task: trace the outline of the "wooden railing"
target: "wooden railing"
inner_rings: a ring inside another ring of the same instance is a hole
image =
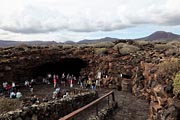
[[[109,105],[109,96],[112,95],[112,101],[115,102],[114,91],[112,91],[108,93],[101,97],[86,105],[78,109],[63,117],[58,120],[68,120],[74,117],[78,114],[82,112],[88,108],[96,104],[97,104],[96,107],[96,115],[98,115],[98,103],[102,101],[100,100],[102,100],[107,97],[108,97],[108,107]]]

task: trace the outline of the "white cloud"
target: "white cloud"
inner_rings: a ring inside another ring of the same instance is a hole
[[[180,25],[180,11],[179,7],[180,1],[178,0],[130,0],[67,0],[0,0],[0,29],[3,31],[7,31],[9,36],[16,36],[27,38],[42,38],[39,36],[44,36],[43,38],[49,38],[47,35],[51,36],[53,40],[53,38],[61,37],[62,38],[67,39],[75,37],[77,38],[81,35],[85,37],[84,34],[89,32],[106,31],[112,31],[119,30],[140,25],[145,24],[167,25],[171,26]],[[56,36],[63,31],[67,31],[66,35],[70,35],[74,37]],[[77,33],[79,35],[73,35]]]

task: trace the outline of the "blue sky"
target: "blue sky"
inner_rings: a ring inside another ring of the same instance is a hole
[[[53,40],[58,42],[62,42],[71,40],[73,41],[77,41],[85,39],[93,39],[105,37],[112,37],[125,39],[138,38],[146,36],[156,31],[165,31],[180,34],[180,11],[179,7],[180,3],[180,0],[115,0],[0,0],[0,40],[18,40],[22,41],[37,40],[42,40],[49,41]]]
[[[109,37],[119,38],[126,39],[131,39],[144,37],[149,35],[157,31],[161,31],[172,32],[176,34],[180,34],[180,26],[162,26],[154,25],[150,24],[152,25],[140,25],[135,27],[123,29],[121,30],[112,31],[108,32],[96,32],[92,34],[93,39],[94,38]]]

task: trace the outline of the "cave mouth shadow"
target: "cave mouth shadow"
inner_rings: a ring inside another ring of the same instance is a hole
[[[33,76],[33,78],[43,77],[47,76],[48,72],[49,73],[53,75],[56,74],[54,75],[59,75],[60,78],[62,74],[63,73],[73,75],[77,77],[81,75],[80,74],[81,69],[87,67],[87,63],[81,59],[79,58],[63,58],[58,61],[50,62],[49,62],[42,64],[41,65],[36,67],[32,72]]]

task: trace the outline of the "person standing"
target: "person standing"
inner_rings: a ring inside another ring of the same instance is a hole
[[[97,88],[100,88],[100,79],[96,79],[95,83]]]
[[[70,86],[72,89],[73,85],[73,79],[71,77],[70,82]]]
[[[50,83],[52,76],[49,72],[47,75],[48,84],[50,84]]]
[[[63,73],[61,77],[61,82],[60,82],[65,88],[66,82],[65,73]],[[67,76],[68,78],[68,75]]]
[[[29,81],[27,79],[24,84],[27,88],[29,85]]]
[[[33,90],[34,92],[33,87],[33,82],[30,82],[29,86],[31,94],[33,94]]]
[[[7,93],[6,92],[7,85],[8,83],[7,82],[3,82],[3,94]]]
[[[16,90],[16,86],[14,80],[12,83],[12,91],[15,91]]]
[[[97,79],[101,79],[101,73],[100,70],[97,74]]]
[[[54,86],[54,88],[56,88],[57,82],[57,80],[55,76],[53,80]]]
[[[92,85],[91,86],[92,90],[95,90],[96,88],[96,80],[92,80]]]

